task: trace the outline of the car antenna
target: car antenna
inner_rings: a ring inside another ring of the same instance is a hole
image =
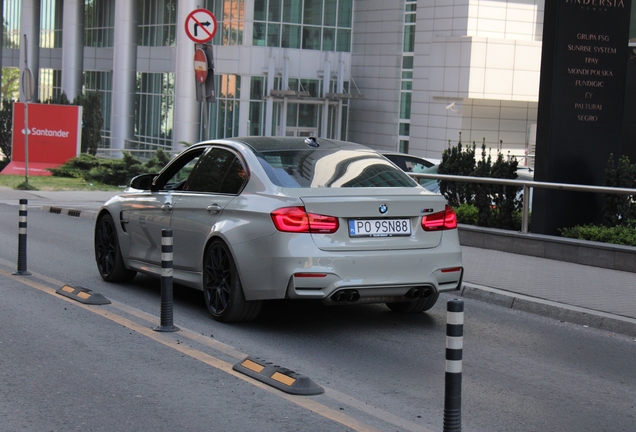
[[[317,141],[316,137],[311,136],[305,139],[305,143],[309,146],[315,148],[319,147],[319,143]]]

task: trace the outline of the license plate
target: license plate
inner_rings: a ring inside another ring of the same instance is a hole
[[[399,236],[407,236],[411,235],[411,228],[410,219],[351,219],[348,221],[349,225],[349,233],[350,237],[376,237]]]

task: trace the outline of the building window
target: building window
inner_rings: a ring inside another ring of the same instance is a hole
[[[206,9],[212,11],[217,21],[217,31],[214,38],[213,43],[217,45],[242,45],[243,41],[245,4],[245,0],[206,0]]]
[[[232,74],[221,74],[215,76],[216,102],[209,104],[209,119],[210,131],[209,138],[214,139],[225,138],[238,136],[239,132],[240,106],[240,98],[241,76]],[[202,139],[207,139],[202,124]]]
[[[63,0],[44,0],[41,2],[40,25],[40,48],[58,48],[62,47],[62,32],[63,10]]]
[[[138,43],[141,46],[176,46],[176,32],[177,0],[140,0],[138,4],[139,8]]]
[[[101,130],[100,128],[101,138],[98,148],[110,148],[111,115],[112,97],[112,71],[84,71],[84,78],[83,91],[95,91],[101,93],[101,106],[103,122]]]
[[[250,90],[250,104],[248,126],[248,135],[253,136],[262,136],[264,131],[263,127],[264,115],[264,99],[266,88],[267,78],[260,76],[251,77]]]
[[[400,106],[400,112],[398,128],[398,133],[399,151],[407,153],[409,146],[412,91],[414,61],[414,50],[416,13],[417,7],[416,0],[407,0],[405,6],[404,34],[403,47],[401,87]]]
[[[85,39],[84,44],[88,47],[113,47],[114,43],[114,28],[115,0],[87,0],[85,4],[85,12],[84,27]]]
[[[48,101],[56,101],[61,95],[61,81],[62,75],[61,70],[43,68],[39,68],[39,98],[35,98],[45,102]]]
[[[16,49],[20,47],[21,41],[20,27],[21,19],[21,0],[0,0],[4,2],[3,32],[3,41],[2,46],[5,48],[9,48]]]
[[[352,0],[254,0],[254,6],[253,45],[290,48],[298,48],[314,50],[351,52]]]
[[[162,147],[165,151],[171,151],[172,142],[174,95],[174,73],[137,73],[137,87],[135,113],[135,136],[139,143],[131,143],[130,149],[147,150],[155,150]]]

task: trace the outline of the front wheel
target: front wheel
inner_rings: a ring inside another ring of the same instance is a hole
[[[236,266],[233,258],[227,246],[222,241],[215,241],[208,248],[204,256],[203,269],[203,290],[205,302],[214,319],[222,322],[247,321],[256,318],[262,306],[262,301],[246,301]]]
[[[96,224],[94,239],[95,257],[97,266],[101,277],[108,282],[124,282],[132,279],[137,275],[135,271],[127,269],[124,264],[120,248],[115,225],[113,220],[110,214],[106,214],[99,219]]]
[[[426,311],[430,309],[435,305],[437,301],[440,293],[436,291],[427,298],[420,298],[412,301],[406,302],[400,302],[386,303],[386,306],[394,312],[399,313],[407,314],[420,313]]]

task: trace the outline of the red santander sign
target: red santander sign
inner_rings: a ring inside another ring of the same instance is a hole
[[[26,157],[25,146],[25,137],[28,132],[28,152],[29,175],[51,175],[47,168],[60,166],[68,160],[77,156],[81,149],[81,122],[82,110],[80,106],[28,103],[28,131],[24,127],[24,103],[15,102],[13,112],[12,151],[12,161],[0,174],[25,174]]]

